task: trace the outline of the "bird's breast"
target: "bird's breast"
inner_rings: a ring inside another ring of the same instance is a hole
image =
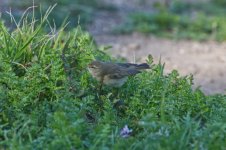
[[[99,72],[97,70],[90,68],[88,68],[89,71],[93,77],[99,81],[101,80],[101,76]]]

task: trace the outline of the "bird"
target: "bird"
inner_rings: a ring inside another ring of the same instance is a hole
[[[129,63],[119,63],[107,62],[96,60],[95,60],[88,64],[88,69],[92,76],[101,83],[100,88],[101,89],[103,84],[108,86],[115,87],[120,87],[127,81],[128,77],[129,76],[133,76],[139,73],[141,73],[141,71],[146,69],[150,69],[150,66],[146,63],[139,64]]]

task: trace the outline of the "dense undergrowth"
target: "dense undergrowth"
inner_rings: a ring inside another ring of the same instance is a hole
[[[17,24],[17,28],[11,32],[1,22],[0,26],[0,74],[0,149],[76,149],[214,149],[224,149],[226,146],[226,96],[222,95],[206,96],[199,90],[192,91],[192,76],[181,77],[176,70],[164,76],[164,63],[153,64],[151,57],[147,58],[147,62],[152,66],[152,69],[130,78],[126,84],[118,90],[106,86],[101,93],[97,90],[98,84],[91,76],[86,69],[88,63],[94,59],[99,59],[107,61],[111,60],[110,56],[99,50],[93,43],[88,33],[82,31],[79,27],[66,33],[62,28],[56,31],[53,29],[47,33],[44,29],[47,25],[47,17],[51,9],[49,9],[42,19],[28,22],[24,18]],[[123,138],[120,134],[120,130],[126,125],[133,130],[129,137]]]
[[[137,12],[130,14],[124,23],[115,29],[116,32],[124,33],[139,32],[147,34],[151,33],[158,36],[171,38],[178,39],[206,40],[211,40],[226,41],[226,29],[225,25],[226,21],[225,16],[226,13],[225,8],[226,5],[224,0],[198,1],[193,3],[184,1],[176,0],[172,0],[166,5],[159,3],[155,4],[156,11],[153,13]]]

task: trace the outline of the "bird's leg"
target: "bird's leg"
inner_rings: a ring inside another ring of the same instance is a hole
[[[103,84],[104,77],[105,76],[101,77],[99,89],[99,92],[101,92]]]
[[[97,100],[98,98],[98,102],[100,106],[103,106],[103,100],[102,102],[101,97],[102,93],[101,95],[102,92],[103,80],[105,78],[101,77],[100,82],[100,84],[97,90],[97,98],[98,96]]]

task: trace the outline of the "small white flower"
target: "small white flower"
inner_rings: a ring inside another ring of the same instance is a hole
[[[131,132],[132,134],[132,129],[129,129],[127,124],[126,126],[125,124],[124,128],[121,129],[120,134],[123,138],[129,137],[130,135]]]

